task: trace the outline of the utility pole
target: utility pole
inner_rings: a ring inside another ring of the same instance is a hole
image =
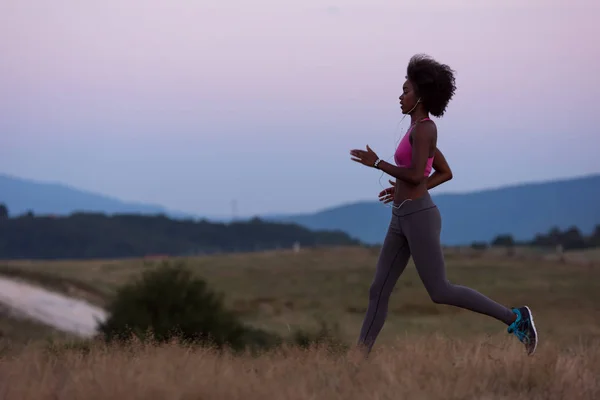
[[[232,201],[231,207],[232,205],[232,221],[235,221],[237,218],[237,201],[238,200],[234,199]]]

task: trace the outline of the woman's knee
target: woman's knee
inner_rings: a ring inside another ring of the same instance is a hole
[[[445,284],[441,284],[429,289],[428,292],[431,300],[436,304],[450,304],[452,301],[452,289],[451,284],[447,283]]]
[[[386,289],[384,284],[376,281],[371,284],[371,286],[369,290],[369,299],[372,300],[378,300],[390,298],[391,292],[389,294]]]
[[[434,304],[446,304],[448,297],[443,292],[439,292],[435,291],[437,292],[430,293],[430,298]]]
[[[383,289],[381,284],[376,283],[378,282],[373,282],[369,290],[369,299],[372,300],[379,298],[381,294]]]

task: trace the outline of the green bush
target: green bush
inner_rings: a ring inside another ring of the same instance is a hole
[[[109,318],[98,327],[106,341],[127,340],[134,336],[143,341],[166,342],[173,340],[219,348],[228,347],[234,350],[240,350],[247,347],[262,348],[278,344],[280,339],[275,335],[245,326],[238,320],[237,316],[223,307],[222,297],[209,289],[205,281],[196,277],[181,263],[174,265],[164,263],[160,267],[145,272],[139,280],[121,288],[108,308]]]

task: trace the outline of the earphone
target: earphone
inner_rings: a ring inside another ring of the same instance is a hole
[[[413,112],[421,101],[421,98],[419,98],[411,110],[408,111],[401,119],[398,123],[394,132],[394,137],[397,131],[405,117]],[[393,203],[389,204],[383,204],[384,206],[389,207],[395,209],[400,209],[404,203],[412,199],[405,199],[400,205],[396,206]],[[398,145],[401,139],[395,139],[394,146],[394,152],[391,156],[386,159],[386,162],[390,160],[390,158],[394,157],[395,152]],[[379,183],[383,190],[387,189],[382,185],[381,180],[385,173],[383,170],[379,178]]]

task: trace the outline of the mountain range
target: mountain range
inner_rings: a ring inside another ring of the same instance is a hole
[[[554,227],[565,229],[575,225],[584,233],[591,232],[600,221],[600,174],[544,182],[528,183],[459,194],[431,194],[442,213],[442,242],[447,245],[460,245],[480,241],[489,241],[499,234],[511,234],[516,240],[529,240],[539,233],[544,233]],[[163,214],[175,218],[201,217],[166,209],[159,205],[132,203],[58,184],[37,182],[0,174],[0,203],[6,204],[12,216],[32,211],[36,214],[54,214],[63,215],[78,211],[100,212],[109,214],[122,213]],[[271,216],[261,216],[265,220],[295,223],[313,230],[341,230],[365,243],[372,244],[382,243],[392,210],[377,201],[346,204],[307,214]]]
[[[36,214],[65,215],[78,211],[100,212],[108,214],[128,213],[151,214],[163,214],[173,217],[189,217],[189,214],[169,210],[159,205],[128,202],[100,194],[82,190],[61,183],[40,182],[4,174],[0,174],[0,203],[4,203],[8,208],[11,215],[19,215],[31,211]]]

